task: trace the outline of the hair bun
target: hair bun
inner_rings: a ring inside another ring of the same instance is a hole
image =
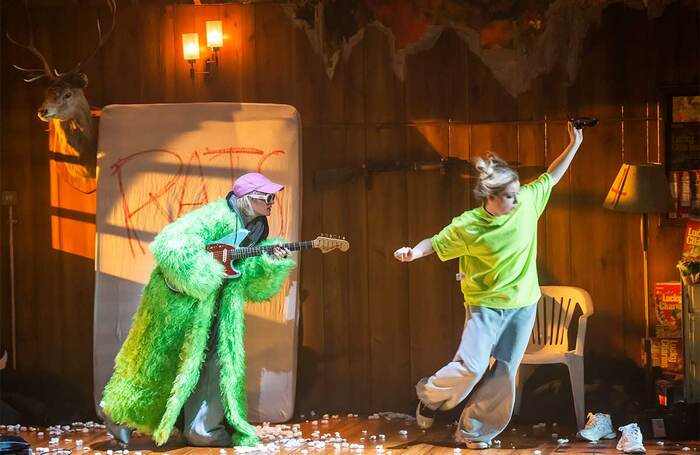
[[[494,163],[492,155],[490,155],[485,159],[480,157],[476,158],[475,163],[475,167],[479,174],[479,178],[483,180],[489,178],[493,175],[494,169]]]

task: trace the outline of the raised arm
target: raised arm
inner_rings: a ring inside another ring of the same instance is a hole
[[[419,258],[433,254],[434,252],[433,246],[430,238],[426,238],[418,243],[417,245],[412,248],[410,247],[404,247],[400,248],[394,252],[394,257],[398,260],[402,262],[410,262]]]
[[[569,143],[562,153],[551,163],[547,171],[552,178],[552,184],[556,185],[565,173],[579,148],[583,140],[583,134],[581,129],[575,129],[570,121],[567,124],[567,128],[570,140]]]

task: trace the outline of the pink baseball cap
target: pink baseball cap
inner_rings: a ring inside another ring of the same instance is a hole
[[[239,177],[234,183],[232,191],[236,197],[242,197],[254,191],[257,191],[270,194],[276,193],[284,188],[284,186],[273,182],[262,174],[258,173],[248,173]]]

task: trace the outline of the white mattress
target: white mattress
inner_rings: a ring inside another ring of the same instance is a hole
[[[99,126],[94,343],[94,374],[95,404],[99,403],[104,386],[111,374],[115,357],[127,334],[144,286],[154,266],[147,245],[167,223],[202,203],[210,202],[226,195],[237,177],[245,172],[259,171],[287,187],[280,194],[270,219],[270,237],[281,235],[293,241],[299,240],[301,225],[301,127],[298,112],[291,106],[279,105],[235,103],[195,103],[191,104],[114,105],[103,108]],[[298,267],[292,273],[283,291],[269,303],[248,304],[246,310],[247,332],[246,337],[249,420],[254,421],[284,422],[293,415],[296,371],[298,304]]]

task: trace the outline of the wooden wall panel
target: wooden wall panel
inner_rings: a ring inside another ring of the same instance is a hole
[[[453,316],[451,296],[452,290],[459,285],[454,279],[454,274],[458,272],[457,260],[443,263],[434,255],[424,260],[409,264],[401,264],[408,272],[408,309],[410,320],[411,383],[415,383],[423,377],[430,375],[452,358],[455,341],[450,330]],[[455,214],[450,212],[450,181],[438,171],[415,171],[408,173],[407,204],[408,245],[412,246],[425,238],[434,236],[447,224]],[[448,154],[447,147],[448,131],[446,125],[420,125],[407,131],[408,136],[406,147],[412,160],[433,162]]]
[[[397,160],[434,161],[446,156],[467,160],[490,151],[523,166],[523,181],[533,177],[559,154],[568,141],[564,122],[570,114],[602,117],[601,126],[584,132],[585,141],[571,168],[556,187],[540,223],[538,263],[542,284],[574,284],[590,290],[597,310],[589,325],[588,352],[639,361],[639,337],[645,332],[637,215],[608,212],[601,203],[622,161],[663,161],[663,123],[659,115],[659,86],[700,83],[699,12],[674,1],[658,19],[648,20],[646,13],[618,4],[606,8],[600,24],[592,26],[584,44],[580,69],[573,84],[562,66],[538,77],[525,93],[513,99],[453,30],[443,32],[433,48],[407,57],[403,80],[393,70],[389,37],[371,26],[346,60],[340,59],[333,79],[329,79],[304,30],[294,25],[282,7],[275,4],[199,6],[120,1],[117,26],[110,40],[85,67],[91,81],[87,92],[91,104],[226,101],[290,103],[300,111],[303,125],[303,238],[312,238],[322,232],[346,234],[352,245],[348,254],[304,254],[301,269],[301,312],[297,406],[299,412],[371,412],[383,410],[411,411],[414,405],[414,382],[452,357],[464,321],[463,299],[454,276],[458,263],[428,258],[413,264],[400,264],[391,257],[394,249],[432,235],[457,215],[479,203],[469,194],[473,181],[461,166],[446,172],[408,170],[380,173],[334,185],[316,186],[313,179],[317,170]],[[30,375],[43,370],[81,388],[88,403],[92,386],[91,371],[93,266],[90,260],[51,248],[51,215],[46,126],[34,117],[42,96],[39,88],[25,84],[10,63],[29,64],[32,58],[3,39],[2,114],[0,188],[18,191],[16,246],[24,255],[16,261],[18,349],[20,371]],[[64,70],[92,49],[94,8],[32,7],[38,47]],[[216,79],[191,78],[182,56],[180,33],[196,31],[204,41],[204,20],[222,18],[227,38]],[[650,283],[677,279],[676,265],[683,227],[652,216],[650,231]],[[6,225],[2,229],[2,345],[9,346]],[[21,8],[3,2],[3,28],[24,38]]]
[[[351,242],[351,249],[348,256],[348,301],[347,318],[344,322],[348,327],[348,338],[347,352],[350,370],[346,379],[348,386],[342,394],[345,398],[345,409],[363,413],[373,412],[376,408],[369,399],[372,389],[371,372],[371,344],[369,286],[369,256],[368,252],[369,236],[368,190],[364,180],[358,179],[348,185],[343,202],[351,217],[342,231]],[[353,166],[360,166],[366,161],[366,130],[362,127],[351,127],[346,130],[346,164]]]
[[[409,280],[409,270],[406,265],[395,260],[393,254],[396,248],[408,242],[408,222],[410,215],[408,210],[406,174],[400,172],[393,172],[372,177],[367,203],[368,213],[368,290],[370,333],[370,377],[371,387],[369,399],[375,409],[405,409],[407,397],[411,396],[412,386],[410,375],[411,370],[410,335]],[[369,127],[366,132],[367,143],[366,148],[367,155],[382,161],[402,160],[405,156],[406,144],[406,127]]]
[[[323,258],[317,254],[305,254],[301,262],[300,303],[301,301],[298,365],[299,371],[310,371],[309,375],[300,375],[297,384],[297,398],[300,402],[315,405],[323,400],[325,390],[325,378],[323,364],[325,327],[324,312],[324,275]],[[313,180],[314,173],[321,166],[322,149],[321,134],[318,128],[306,127],[302,129],[303,139],[303,164],[302,235],[304,239],[318,233],[319,226],[323,226],[323,209],[322,200],[317,196]],[[311,410],[302,405],[300,409],[304,411]]]
[[[552,191],[547,209],[543,215],[545,226],[546,237],[544,241],[545,245],[545,259],[539,258],[538,269],[543,284],[550,284],[554,285],[572,283],[571,217],[572,207],[572,172],[567,172]],[[554,122],[546,122],[545,162],[550,163],[568,144],[568,135],[565,121],[556,121]],[[582,159],[578,155],[572,163],[573,167]],[[584,139],[584,144],[588,135],[586,131]]]

